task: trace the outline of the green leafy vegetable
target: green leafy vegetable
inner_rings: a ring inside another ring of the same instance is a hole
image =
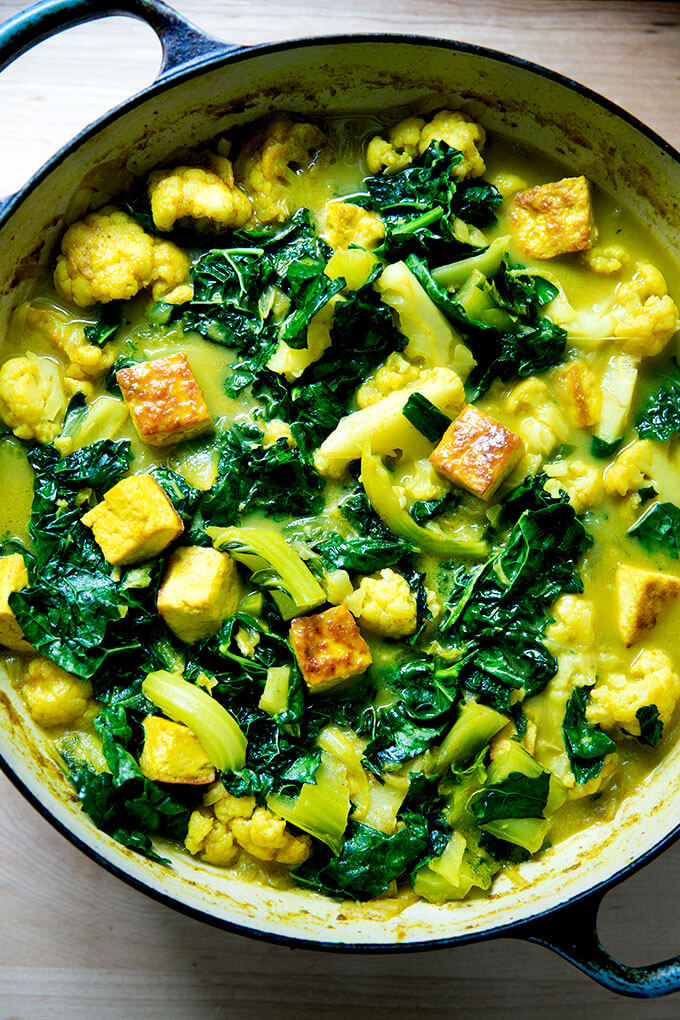
[[[121,308],[121,303],[113,301],[100,306],[98,317],[95,323],[84,328],[84,335],[87,340],[101,347],[114,338],[119,328],[124,324],[124,320]]]
[[[588,723],[586,716],[586,704],[588,696],[588,687],[576,687],[572,693],[567,703],[562,729],[564,740],[573,774],[580,786],[600,775],[604,762],[605,756],[615,751],[616,745],[613,739],[603,732],[601,728]]]
[[[651,552],[663,551],[666,555],[677,559],[680,547],[680,508],[669,502],[660,503],[656,502],[629,529],[628,534],[638,540],[643,547]]]
[[[472,808],[475,819],[480,826],[499,819],[518,818],[542,818],[547,801],[550,777],[547,771],[535,777],[530,777],[518,772],[514,772],[501,782],[487,786],[473,801]]]
[[[607,442],[596,436],[592,436],[590,450],[592,456],[601,459],[609,459],[619,448],[623,440],[622,438],[617,439],[612,442]]]
[[[451,423],[450,419],[444,414],[426,397],[419,393],[414,393],[407,399],[402,412],[409,422],[431,442],[437,442]]]
[[[670,367],[664,375],[661,386],[650,396],[641,409],[634,424],[641,439],[647,438],[660,441],[665,441],[680,431],[680,366],[675,358],[672,358]]]
[[[660,718],[658,709],[656,705],[650,705],[639,708],[635,715],[640,725],[640,734],[637,739],[642,743],[652,747],[656,747],[660,740],[663,732],[663,723]]]

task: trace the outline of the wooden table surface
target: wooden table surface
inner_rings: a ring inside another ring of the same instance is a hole
[[[0,1019],[139,1020],[146,1018],[205,1020],[209,1018],[401,1016],[532,1017],[590,1015],[605,1017],[680,1017],[680,996],[647,1004],[623,1000],[601,989],[545,950],[506,939],[447,951],[396,956],[337,956],[275,947],[216,931],[142,897],[75,850],[28,806],[4,777],[0,777]],[[205,30],[234,42],[251,43],[310,34],[361,31],[412,31],[480,43],[533,60],[574,77],[621,104],[680,148],[680,3],[553,0],[345,0],[344,4],[304,0],[181,0],[175,6]],[[161,48],[148,26],[118,18],[73,29],[20,59],[0,75],[0,196],[15,191],[50,154],[84,125],[149,82],[155,75]],[[608,896],[600,915],[600,931],[607,948],[629,963],[644,963],[680,952],[680,844]],[[11,17],[22,5],[14,0],[0,0],[0,20]]]

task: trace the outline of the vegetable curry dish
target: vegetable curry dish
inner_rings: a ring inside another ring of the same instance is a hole
[[[70,781],[86,813],[113,839],[159,862],[179,847],[209,869],[283,888],[294,885],[347,901],[423,899],[439,904],[488,893],[498,873],[526,882],[524,862],[614,813],[659,764],[673,742],[680,687],[680,471],[680,366],[673,356],[678,319],[671,258],[626,211],[579,173],[487,133],[468,113],[445,109],[418,116],[321,120],[279,117],[175,156],[115,197],[90,190],[78,194],[52,260],[51,277],[12,312],[0,367],[1,477],[0,639],[7,679],[25,724]]]

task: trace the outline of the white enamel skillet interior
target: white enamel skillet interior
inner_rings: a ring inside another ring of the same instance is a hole
[[[641,123],[578,84],[539,67],[493,51],[442,40],[396,36],[317,38],[242,50],[206,36],[157,0],[122,0],[112,7],[94,0],[45,0],[0,27],[0,68],[51,33],[100,16],[125,13],[148,21],[162,40],[165,61],[153,86],[88,128],[59,153],[0,210],[0,329],[4,330],[12,307],[29,295],[39,269],[46,271],[57,239],[87,197],[87,190],[116,192],[176,151],[214,138],[252,120],[280,111],[315,117],[331,114],[371,114],[448,106],[467,109],[493,134],[509,136],[549,155],[619,198],[680,259],[680,155]],[[680,746],[670,750],[664,762],[609,823],[598,823],[521,868],[521,883],[499,877],[490,896],[442,906],[419,903],[390,918],[372,907],[347,906],[308,892],[276,890],[243,883],[170,849],[172,868],[164,868],[132,854],[96,829],[82,812],[67,780],[39,750],[39,736],[5,678],[0,677],[0,761],[6,774],[44,816],[89,855],[138,888],[176,908],[233,931],[307,947],[385,951],[441,947],[503,933],[547,944],[600,982],[627,995],[654,996],[680,989],[680,961],[632,969],[616,962],[601,948],[595,929],[598,905],[605,890],[669,844],[678,835],[680,810]]]

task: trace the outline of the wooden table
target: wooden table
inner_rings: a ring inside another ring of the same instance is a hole
[[[116,1020],[281,1017],[521,1016],[678,1017],[680,997],[645,1005],[617,999],[541,948],[505,940],[443,952],[398,956],[335,956],[275,947],[216,931],[142,897],[79,853],[32,810],[5,779],[0,777],[0,1019]],[[235,42],[250,43],[322,32],[413,31],[480,43],[543,63],[582,81],[626,107],[680,148],[680,3],[561,0],[348,0],[342,5],[319,0],[181,0],[175,6],[207,31]],[[70,31],[24,57],[0,76],[0,122],[3,130],[0,195],[16,190],[36,168],[78,129],[153,79],[161,50],[150,28],[118,18]],[[641,963],[680,952],[679,887],[680,844],[608,897],[601,913],[601,933],[608,948],[626,962]],[[15,0],[0,0],[2,21],[22,6]]]

